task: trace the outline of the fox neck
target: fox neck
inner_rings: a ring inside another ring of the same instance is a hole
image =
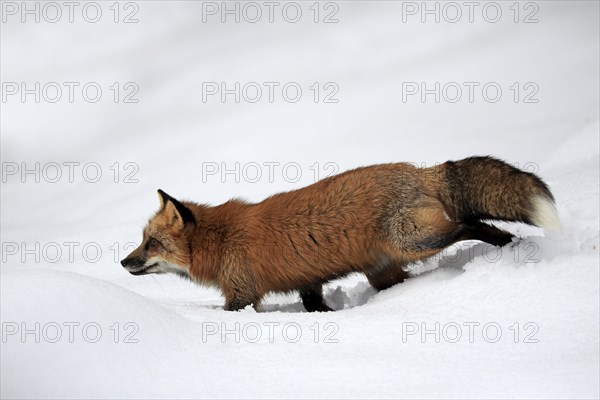
[[[188,230],[187,237],[190,248],[190,260],[189,275],[190,279],[200,284],[212,286],[218,285],[221,267],[221,255],[225,246],[225,240],[231,224],[228,220],[227,213],[223,214],[219,207],[212,207],[190,203],[184,204],[191,210],[195,217],[196,223],[193,228]]]

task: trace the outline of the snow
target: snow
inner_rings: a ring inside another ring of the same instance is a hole
[[[74,102],[20,101],[19,94],[1,101],[2,164],[1,373],[1,398],[340,398],[599,398],[599,386],[599,217],[599,7],[597,2],[537,2],[539,23],[514,23],[510,3],[502,3],[502,21],[488,24],[476,13],[474,22],[420,22],[420,15],[402,17],[403,2],[337,2],[339,24],[312,23],[311,2],[301,4],[305,18],[293,25],[277,17],[274,23],[220,23],[218,16],[203,24],[200,2],[141,1],[136,24],[113,23],[110,3],[102,3],[104,19],[93,25],[76,15],[75,23],[21,23],[19,16],[4,15],[1,31],[1,82],[82,82],[98,82],[104,93],[99,103],[86,103],[78,90]],[[497,223],[523,238],[499,250],[476,242],[465,242],[414,268],[414,278],[377,294],[359,274],[326,285],[326,300],[336,313],[305,313],[297,295],[269,295],[261,311],[224,312],[222,296],[213,288],[199,287],[174,276],[131,276],[118,263],[141,238],[142,227],[158,206],[158,187],[178,198],[216,204],[237,196],[256,202],[271,194],[304,186],[330,173],[373,163],[404,161],[426,165],[488,153],[541,175],[555,194],[562,230],[554,233],[518,224]],[[285,102],[277,90],[275,101],[221,103],[218,95],[202,102],[202,82],[242,82],[297,82],[304,91],[299,103]],[[463,89],[463,98],[456,103],[403,95],[408,83],[456,83]],[[122,97],[131,91],[123,86],[131,81],[139,85],[138,103],[113,102],[110,86],[119,81]],[[310,85],[319,81],[321,98],[331,92],[324,84],[337,83],[337,103],[314,102]],[[22,175],[23,166],[31,168],[59,163],[62,177],[54,184],[52,167],[36,182],[34,173]],[[498,83],[504,92],[497,103],[483,100],[480,89],[486,82]],[[93,161],[103,174],[95,184],[83,178],[94,177],[94,165],[82,176],[83,166]],[[480,82],[471,103],[464,82]],[[537,86],[536,103],[522,102]],[[77,162],[71,183],[66,162]],[[520,101],[513,102],[513,83],[518,82]],[[263,175],[252,183],[256,164]],[[320,19],[332,10],[321,8]],[[532,10],[521,8],[521,19]]]

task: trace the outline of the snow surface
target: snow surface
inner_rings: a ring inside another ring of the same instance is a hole
[[[21,23],[10,17],[1,30],[1,82],[99,82],[106,92],[100,103],[2,101],[1,123],[3,172],[7,162],[98,162],[104,175],[98,183],[87,183],[77,169],[73,184],[68,181],[66,167],[59,183],[35,182],[31,176],[9,176],[2,182],[1,353],[1,398],[149,398],[198,397],[407,398],[599,398],[599,7],[597,2],[539,2],[538,24],[513,23],[508,3],[502,3],[505,15],[500,22],[421,23],[417,17],[402,23],[402,2],[339,2],[338,24],[314,24],[309,17],[298,23],[202,23],[201,2],[139,1],[138,24],[114,24],[109,17],[98,23]],[[329,283],[325,298],[337,313],[306,313],[296,295],[270,295],[259,314],[250,308],[234,313],[223,311],[220,293],[171,276],[132,277],[116,262],[127,254],[127,243],[140,241],[142,228],[159,203],[155,192],[158,187],[177,197],[215,204],[237,196],[253,201],[314,182],[314,163],[323,176],[328,162],[342,170],[372,163],[406,161],[424,165],[488,153],[537,172],[552,187],[563,229],[555,234],[517,224],[501,224],[525,239],[498,251],[476,242],[464,243],[416,268],[414,279],[377,294],[360,275]],[[306,92],[300,102],[202,102],[202,82],[298,82]],[[499,82],[505,93],[497,104],[478,99],[473,102],[402,101],[402,82]],[[201,165],[235,164],[281,162],[271,183],[265,175],[257,183],[216,175],[203,178]],[[136,82],[140,87],[138,104],[113,103],[108,87],[114,82]],[[339,104],[313,103],[309,86],[314,82],[337,82]],[[537,103],[514,102],[509,88],[514,82],[538,84]],[[302,167],[299,182],[283,179],[280,166],[293,161]],[[136,163],[138,183],[123,183],[126,162]],[[95,263],[93,247],[85,258],[81,247],[96,242],[103,254]],[[119,161],[119,182],[114,184],[110,166]],[[72,260],[64,243],[77,242]],[[311,2],[301,4],[308,17]]]

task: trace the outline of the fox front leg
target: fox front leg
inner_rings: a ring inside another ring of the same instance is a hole
[[[238,311],[252,304],[256,310],[258,306],[260,301],[260,296],[253,291],[242,291],[233,289],[233,290],[224,291],[225,299],[226,299],[224,309],[227,311]]]
[[[319,283],[317,284],[308,285],[299,290],[300,296],[306,311],[311,312],[322,312],[333,311],[330,307],[326,305],[323,298],[322,289],[322,284]]]
[[[243,309],[249,305],[253,304],[256,310],[264,293],[259,294],[254,277],[251,273],[251,269],[248,265],[234,261],[245,258],[239,254],[233,255],[229,254],[226,258],[229,262],[226,262],[223,267],[223,271],[219,285],[226,300],[224,308],[227,311],[237,311]]]
[[[238,311],[245,308],[246,307],[251,304],[253,304],[253,302],[247,300],[243,300],[239,298],[230,298],[232,299],[227,299],[224,308],[225,311]]]

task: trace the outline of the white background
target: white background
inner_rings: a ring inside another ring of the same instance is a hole
[[[23,14],[22,2],[1,2],[1,154],[2,160],[1,397],[384,397],[471,398],[534,397],[585,398],[599,397],[599,209],[599,6],[595,1],[479,2],[472,11],[462,3],[426,3],[441,14],[423,14],[424,3],[383,1],[297,2],[303,14],[296,24],[286,21],[296,15],[288,2],[277,3],[271,23],[266,4],[258,2],[263,17],[252,24],[255,11],[238,2],[241,17],[206,14],[215,3],[179,1],[96,2],[103,13],[97,23],[89,2],[79,2],[69,23],[69,8],[58,1],[61,18],[44,3],[26,2],[30,10],[39,7],[39,23],[35,14]],[[358,275],[328,284],[325,299],[338,313],[306,314],[296,295],[267,297],[262,314],[250,309],[237,313],[223,312],[220,293],[168,276],[132,277],[116,262],[127,254],[127,243],[140,241],[142,227],[158,205],[156,189],[161,188],[176,197],[214,205],[236,196],[256,202],[275,192],[302,187],[331,172],[375,163],[404,161],[429,166],[451,159],[490,154],[539,174],[554,192],[564,230],[554,234],[516,224],[507,227],[526,240],[497,254],[479,243],[466,244],[416,268],[417,277],[378,294]],[[256,104],[231,95],[202,97],[207,82],[225,83],[229,89],[256,81],[264,90]],[[405,93],[412,83],[432,89],[440,82],[440,98]],[[280,88],[291,82],[303,88],[299,102],[285,101]],[[98,102],[87,102],[80,89],[90,81],[103,89]],[[482,86],[491,83],[503,91],[495,103],[484,97]],[[123,103],[127,82],[137,86],[136,103]],[[327,82],[337,87],[336,103],[324,103]],[[13,87],[33,89],[40,82],[39,103],[33,94],[11,93]],[[278,82],[273,102],[269,102],[266,82]],[[121,96],[116,104],[110,87],[117,81]],[[73,103],[64,82],[76,82]],[[463,88],[462,98],[453,103],[455,92],[441,89]],[[54,82],[64,90],[55,104],[55,91],[50,91]],[[321,97],[316,103],[311,85],[318,82]],[[465,81],[477,85],[471,102]],[[103,331],[93,344],[95,326]],[[66,163],[75,163],[72,180]],[[71,339],[67,323],[76,323]],[[323,22],[332,11],[335,23]],[[122,22],[132,12],[135,23]],[[523,99],[535,89],[531,104]],[[57,325],[62,335],[53,344]],[[261,336],[252,343],[258,325]],[[97,165],[103,175],[95,181]],[[205,173],[217,165],[214,176]],[[298,327],[302,336],[294,343]]]

